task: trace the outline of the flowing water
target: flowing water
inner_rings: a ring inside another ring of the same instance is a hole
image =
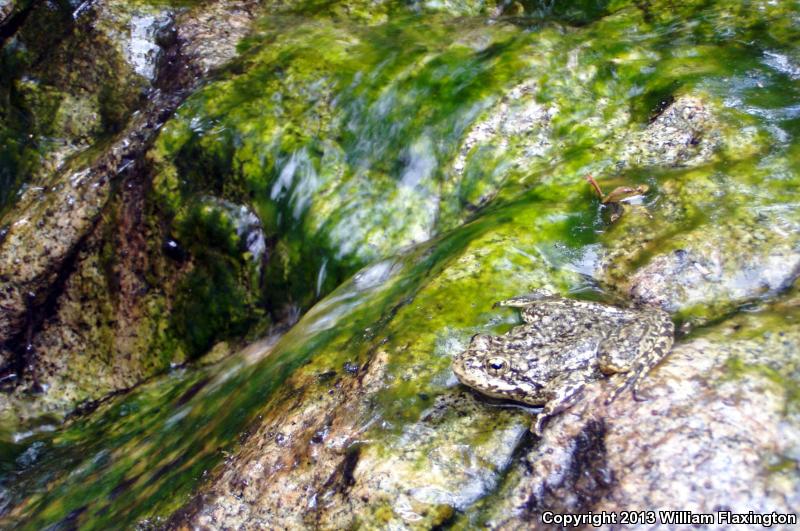
[[[290,374],[313,362],[335,368],[356,360],[394,315],[470,244],[507,226],[530,232],[531,245],[510,249],[501,269],[540,263],[575,292],[597,292],[592,276],[607,225],[582,178],[587,173],[610,177],[608,182],[645,183],[657,192],[666,179],[729,185],[729,193],[703,197],[702,206],[668,229],[678,233],[744,207],[755,216],[774,216],[776,230],[798,224],[800,140],[800,2],[688,2],[586,3],[586,9],[563,13],[547,3],[523,2],[524,14],[493,18],[399,9],[372,25],[324,15],[324,9],[265,17],[243,47],[237,63],[187,101],[163,132],[155,149],[177,171],[156,178],[155,192],[177,209],[207,201],[208,192],[248,205],[284,251],[265,267],[275,302],[288,296],[307,301],[329,292],[282,339],[261,341],[217,365],[178,369],[61,423],[45,419],[18,432],[0,432],[0,526],[31,529],[81,527],[103,529],[165,518],[188,501],[192,492],[232,453],[267,411],[264,407]],[[636,158],[651,156],[627,149],[632,139],[668,106],[685,95],[701,95],[714,104],[721,154],[698,165],[658,169]],[[446,308],[495,295],[460,290],[426,308],[420,300],[419,334],[449,327],[467,335],[475,323]],[[372,429],[391,432],[420,413],[411,396],[446,385],[434,377],[417,386],[394,384],[383,395],[378,411],[396,424]],[[743,275],[734,287],[747,294],[749,277]],[[704,193],[702,185],[677,194]]]

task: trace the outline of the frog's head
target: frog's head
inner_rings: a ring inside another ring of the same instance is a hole
[[[452,364],[453,371],[460,382],[485,395],[496,398],[512,400],[532,405],[540,405],[547,401],[543,394],[545,383],[533,377],[526,361],[510,352],[504,352],[498,339],[489,335],[478,334],[472,338],[470,345],[467,349],[454,357]]]

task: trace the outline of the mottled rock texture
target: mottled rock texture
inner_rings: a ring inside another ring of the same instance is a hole
[[[157,40],[162,51],[155,81],[139,78],[150,99],[127,108],[106,142],[76,152],[46,183],[36,174],[4,216],[0,238],[0,358],[4,364],[3,424],[0,523],[25,528],[132,525],[184,528],[542,528],[541,512],[661,509],[786,511],[798,506],[798,250],[797,44],[796,6],[790,2],[614,2],[602,3],[519,3],[391,2],[208,3],[171,11]],[[669,311],[678,329],[674,351],[645,379],[641,402],[626,394],[604,403],[618,376],[591,384],[581,402],[549,421],[540,439],[527,430],[539,410],[488,400],[457,383],[449,364],[477,333],[502,334],[519,321],[516,312],[493,303],[540,288],[619,305],[654,304]],[[77,124],[70,113],[93,109],[90,92],[63,98],[62,128],[87,143],[103,132],[101,115]],[[612,207],[601,203],[584,179],[589,173],[607,193],[616,186],[648,185],[647,193]],[[116,398],[107,394],[205,353],[219,365],[182,367]],[[274,322],[299,320],[279,341],[235,353],[243,339],[263,337]],[[39,418],[16,431],[17,418],[62,413],[89,399],[65,424]]]
[[[191,10],[181,10],[168,27],[163,27],[161,66],[144,103],[136,113],[120,109],[119,132],[109,135],[100,147],[86,148],[80,156],[73,156],[31,182],[2,219],[8,220],[0,247],[0,308],[0,342],[14,352],[5,368],[18,381],[12,394],[0,396],[4,418],[26,418],[48,412],[63,414],[83,400],[99,398],[110,392],[126,388],[186,357],[166,331],[178,281],[193,264],[167,257],[162,246],[169,237],[160,226],[154,204],[147,202],[150,174],[144,156],[160,128],[181,102],[213,69],[218,68],[231,58],[237,41],[243,37],[253,16],[250,3],[210,3]],[[86,68],[96,68],[97,85],[112,84],[138,91],[148,80],[133,84],[121,75],[137,78],[132,65],[122,60],[124,39],[112,40],[138,12],[119,14],[120,5],[99,3],[70,23],[75,26],[57,41],[66,51],[76,46],[85,30],[108,40],[103,49],[117,58],[116,70],[105,70],[95,55],[86,58]],[[73,59],[63,63],[61,76],[70,79],[86,79]],[[58,88],[75,93],[70,84]]]

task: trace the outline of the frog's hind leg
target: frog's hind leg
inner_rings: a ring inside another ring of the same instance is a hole
[[[557,392],[553,398],[547,402],[543,409],[538,415],[532,428],[533,433],[538,437],[542,436],[544,424],[552,417],[570,408],[574,405],[582,398],[585,385],[585,378],[582,373],[578,373],[567,379]]]
[[[539,318],[528,308],[536,303],[544,300],[557,298],[557,294],[546,289],[537,289],[530,293],[496,302],[493,307],[512,307],[521,309],[520,314],[523,322],[530,324],[536,322]]]
[[[496,302],[493,306],[524,308],[542,300],[556,298],[558,297],[557,293],[544,288],[536,289],[529,293]]]
[[[626,378],[611,394],[605,404],[611,403],[628,388],[632,388],[632,393],[634,400],[641,401],[640,386],[646,375],[670,352],[673,342],[674,325],[668,315],[664,314],[663,319],[658,319],[656,326],[648,326],[635,322],[625,326],[620,334],[623,337],[634,338],[634,343],[628,343],[629,347],[636,343],[636,348],[629,348],[628,353],[633,355],[626,358],[624,354],[625,349],[616,349],[601,353],[600,358],[601,369],[606,373],[627,372]]]

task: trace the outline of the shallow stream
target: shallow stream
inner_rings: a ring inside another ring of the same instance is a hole
[[[544,284],[556,285],[576,296],[616,300],[597,275],[603,250],[621,246],[630,235],[652,230],[653,243],[634,259],[641,264],[663,249],[688,245],[674,235],[706,231],[710,240],[727,222],[763,227],[795,252],[800,243],[793,235],[800,226],[800,6],[798,2],[586,2],[589,8],[568,13],[529,1],[494,18],[397,7],[367,23],[315,6],[263,18],[232,66],[188,99],[162,132],[153,150],[161,164],[153,189],[157,197],[176,211],[176,231],[188,246],[197,246],[180,221],[212,195],[250,208],[279,250],[264,267],[269,301],[276,306],[294,299],[312,307],[286,335],[260,341],[215,365],[181,367],[61,422],[45,418],[16,432],[0,431],[0,527],[27,529],[108,528],[161,522],[189,501],[199,485],[231,456],[273,404],[282,383],[298,370],[315,374],[320,386],[364,362],[384,341],[413,336],[429,347],[390,359],[387,382],[364,425],[365,439],[388,445],[431,404],[429,397],[453,385],[447,358],[482,325],[504,330],[514,319],[485,312],[492,301]],[[671,307],[677,321],[704,324],[782,293],[781,264],[765,262],[736,276],[712,295],[692,292]],[[713,117],[677,148],[669,132],[646,140],[640,135],[680,98],[700,98]],[[590,172],[605,186],[647,184],[650,189],[637,206],[650,214],[628,212],[614,225],[583,178]],[[455,498],[461,512],[493,488],[490,481],[473,493]]]

